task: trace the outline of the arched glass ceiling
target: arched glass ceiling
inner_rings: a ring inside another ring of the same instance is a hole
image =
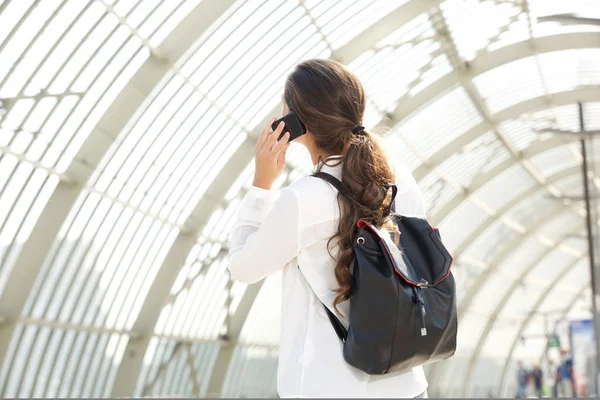
[[[588,283],[584,244],[573,235],[583,231],[583,208],[577,203],[552,200],[548,196],[580,192],[579,148],[566,139],[533,133],[534,128],[577,129],[576,102],[584,102],[588,130],[600,126],[600,27],[592,25],[563,25],[537,18],[558,13],[593,14],[596,0],[550,1],[471,0],[341,1],[226,0],[0,1],[0,316],[4,320],[0,334],[1,396],[84,396],[179,395],[273,396],[277,355],[279,296],[278,275],[252,287],[230,282],[226,271],[227,235],[237,206],[252,181],[254,140],[268,118],[278,113],[284,77],[300,59],[328,56],[348,64],[362,79],[370,99],[364,124],[391,126],[386,136],[394,155],[411,167],[426,197],[431,218],[456,256],[461,320],[459,350],[452,360],[432,366],[429,373],[441,393],[460,396],[507,392],[514,358],[539,358],[543,342],[520,347],[517,337],[543,328],[538,312],[573,303],[564,313],[581,312],[582,291]],[[288,168],[277,185],[293,181],[311,169],[305,150],[292,146]]]

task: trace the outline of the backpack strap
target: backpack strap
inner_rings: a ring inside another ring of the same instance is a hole
[[[344,344],[348,335],[348,331],[347,330],[335,315],[330,311],[328,307],[323,304],[329,318],[330,322],[334,329],[337,335]]]
[[[391,187],[392,191],[392,199],[388,211],[387,209],[387,214],[394,213],[395,213],[396,209],[395,205],[395,201],[397,194],[398,190],[396,185],[387,185],[385,186],[386,190],[386,194],[388,192]]]
[[[329,308],[322,303],[326,311],[331,324],[340,340],[345,343],[346,339],[348,335],[348,331],[335,315],[329,310]],[[338,190],[338,192],[345,193],[346,190],[341,181],[330,174],[323,172],[316,172],[311,176],[322,179],[330,184]],[[385,185],[386,192],[392,189],[392,199],[390,205],[386,211],[386,215],[395,211],[395,198],[397,194],[397,189],[396,185]]]
[[[346,189],[341,181],[335,177],[327,173],[323,172],[317,172],[311,175],[311,176],[319,178],[324,180],[336,188],[338,192],[345,193]],[[390,214],[391,212],[395,212],[395,199],[397,195],[398,190],[396,185],[392,184],[390,185],[385,185],[386,193],[392,188],[392,197],[390,205],[385,212],[384,215]],[[383,198],[382,201],[383,204]]]
[[[327,314],[331,324],[340,340],[341,340],[344,344],[348,335],[348,331],[336,316],[329,309],[325,304],[321,302]],[[316,296],[316,294],[310,285],[305,277],[306,282]],[[302,274],[299,264],[298,268]],[[317,298],[318,300],[318,295]]]
[[[337,192],[345,192],[345,189],[341,181],[332,175],[324,172],[317,172],[311,175],[311,176],[319,178],[324,180],[333,186],[339,191]]]

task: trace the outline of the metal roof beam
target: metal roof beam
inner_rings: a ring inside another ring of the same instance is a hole
[[[459,259],[460,257],[471,244],[491,226],[496,222],[502,219],[512,208],[545,190],[545,187],[535,186],[517,196],[498,209],[494,215],[487,219],[482,223],[466,238],[460,244],[453,253],[454,259]],[[546,179],[547,184],[551,185],[569,176],[576,174],[580,167],[573,167],[558,172]]]
[[[382,40],[405,24],[411,21],[418,16],[427,12],[431,9],[440,5],[444,0],[410,0],[410,1],[391,12],[377,21],[348,43],[335,51],[338,61],[348,64],[356,58],[366,52],[373,49],[376,43]]]
[[[548,216],[545,216],[536,220],[526,227],[526,233],[515,238],[500,252],[496,258],[489,263],[489,267],[479,276],[476,281],[468,290],[459,307],[459,314],[462,315],[467,311],[476,295],[483,284],[487,279],[497,268],[508,257],[521,245],[529,238],[536,235],[536,231],[543,223],[548,222]],[[563,178],[580,173],[580,168],[576,167],[571,167],[552,176],[549,180],[554,182]],[[563,212],[573,212],[572,208],[568,208]],[[548,215],[555,215],[555,209],[554,211]],[[537,190],[543,190],[541,187]]]
[[[246,318],[250,311],[264,281],[263,280],[247,287],[245,292],[236,311],[231,317],[228,333],[228,339],[227,343],[222,345],[212,370],[208,385],[206,396],[209,398],[220,398],[224,384],[234,352],[237,346]]]
[[[400,99],[396,107],[388,116],[394,125],[421,108],[447,91],[461,84],[462,79],[473,79],[482,74],[508,63],[532,56],[531,45],[535,47],[537,54],[576,49],[600,48],[600,32],[583,32],[581,33],[570,33],[551,35],[534,39],[529,39],[509,45],[494,51],[482,53],[468,63],[465,76],[455,70],[442,77],[420,92],[413,95],[407,95]],[[386,120],[380,123],[385,124]]]
[[[8,279],[6,289],[0,299],[0,316],[7,320],[0,327],[0,366],[3,363],[15,326],[42,267],[61,228],[92,174],[116,139],[146,99],[170,71],[173,63],[182,57],[214,20],[233,4],[234,0],[204,0],[191,11],[144,63],[125,86],[98,122],[83,144],[65,174],[70,180],[60,182],[42,212],[22,250]]]
[[[434,223],[438,223],[453,210],[472,194],[496,177],[504,172],[516,163],[512,159],[498,165],[486,173],[476,177],[465,193],[461,193],[449,201],[431,218]],[[557,93],[552,96],[557,105],[566,105],[576,103],[577,101],[590,102],[600,101],[600,87],[594,86],[589,86],[565,92]],[[545,96],[541,96],[536,98],[524,101],[499,112],[494,117],[499,123],[512,119],[514,119],[526,112],[545,108],[547,105]],[[453,144],[459,148],[468,143],[489,130],[489,129],[483,126],[478,126],[468,131],[464,136],[468,134],[469,138],[462,142],[460,146],[457,145],[458,142]],[[525,155],[521,153],[521,158]]]
[[[418,167],[414,172],[415,179],[420,180],[430,172],[434,166],[438,166],[455,154],[461,150],[461,148],[489,131],[487,124],[483,123],[470,129],[445,146],[429,158],[426,163]],[[569,91],[554,93],[552,96],[554,106],[560,106],[574,104],[580,101],[585,102],[596,102],[600,101],[600,86],[585,86]],[[524,113],[547,108],[547,101],[545,96],[540,96],[517,103],[496,113],[494,119],[500,123],[517,118]]]

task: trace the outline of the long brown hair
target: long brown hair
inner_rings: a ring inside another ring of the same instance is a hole
[[[285,84],[284,99],[290,109],[294,111],[305,124],[313,136],[316,146],[326,154],[343,155],[342,168],[342,179],[344,190],[338,194],[338,202],[340,206],[340,219],[337,233],[330,239],[329,245],[333,239],[339,239],[339,251],[335,266],[335,275],[339,286],[334,306],[349,298],[352,291],[352,276],[350,267],[354,259],[353,244],[357,220],[362,219],[376,225],[381,225],[385,206],[382,202],[386,192],[383,188],[393,182],[394,177],[379,138],[363,129],[354,131],[357,126],[362,125],[366,102],[364,89],[358,77],[342,64],[331,60],[315,59],[300,63],[289,76]]]

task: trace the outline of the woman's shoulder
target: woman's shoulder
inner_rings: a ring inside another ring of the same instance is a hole
[[[294,191],[297,197],[304,199],[317,199],[321,198],[328,193],[335,195],[334,188],[324,180],[313,176],[309,175],[300,178],[289,185],[287,189]]]
[[[316,221],[321,221],[325,219],[335,218],[338,214],[337,207],[337,192],[333,187],[323,180],[312,176],[306,176],[296,180],[283,190],[293,193],[297,202],[297,206],[301,215],[307,219],[313,219]]]
[[[390,163],[395,176],[395,183],[400,193],[418,189],[418,185],[413,175],[411,170],[407,164],[400,160],[396,160]]]

